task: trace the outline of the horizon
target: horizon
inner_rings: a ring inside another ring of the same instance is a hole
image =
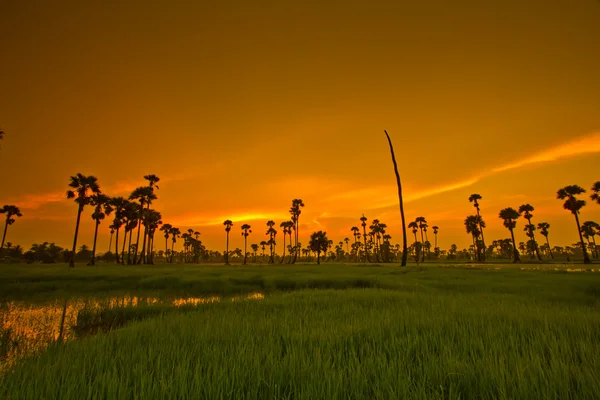
[[[424,215],[430,226],[439,225],[438,246],[447,250],[453,242],[462,250],[472,242],[462,222],[475,211],[468,195],[479,192],[486,242],[510,236],[497,214],[502,209],[528,203],[535,207],[532,223],[549,222],[550,246],[569,246],[579,241],[573,217],[556,198],[557,189],[574,183],[586,189],[580,221],[600,221],[600,207],[589,199],[591,185],[600,179],[596,172],[600,141],[600,78],[598,74],[600,3],[590,0],[566,3],[558,0],[522,3],[515,0],[482,4],[431,2],[404,5],[382,0],[367,8],[355,1],[340,7],[335,4],[207,4],[144,5],[109,3],[91,6],[68,1],[60,9],[39,1],[33,8],[17,2],[0,5],[0,47],[8,62],[0,64],[0,128],[5,132],[0,151],[0,205],[16,204],[24,215],[9,227],[6,241],[25,247],[46,241],[68,248],[75,230],[76,204],[65,198],[69,177],[77,172],[98,177],[99,185],[108,196],[124,196],[145,183],[142,175],[155,174],[161,178],[154,208],[162,213],[165,224],[198,230],[207,248],[223,252],[225,245],[224,219],[234,221],[229,249],[244,248],[239,226],[246,222],[253,227],[247,244],[265,241],[266,220],[287,221],[291,199],[300,198],[306,204],[300,217],[300,243],[307,244],[311,232],[324,229],[335,244],[347,237],[362,215],[386,223],[394,244],[402,241],[396,186],[384,130],[388,130],[395,147],[405,202],[406,223]],[[85,207],[77,243],[91,245],[93,233],[92,209]],[[111,217],[100,224],[98,253],[107,251]],[[521,217],[515,231],[517,243],[527,239]]]

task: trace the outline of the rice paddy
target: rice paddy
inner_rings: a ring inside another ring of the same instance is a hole
[[[323,265],[241,266],[107,266],[69,270],[64,266],[7,266],[0,273],[3,331],[18,332],[17,321],[30,327],[21,331],[48,338],[46,345],[17,359],[0,378],[0,398],[136,398],[285,399],[496,398],[501,399],[600,398],[600,278],[596,266],[528,264],[516,266],[504,264],[426,266],[403,268],[391,265]]]

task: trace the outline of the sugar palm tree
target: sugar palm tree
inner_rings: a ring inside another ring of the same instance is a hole
[[[363,235],[365,254],[365,261],[371,262],[370,261],[370,259],[367,245],[367,241],[366,224],[367,218],[365,218],[364,213],[360,219],[361,221],[361,225],[363,229]]]
[[[514,209],[509,207],[501,210],[499,214],[499,218],[504,220],[503,224],[506,228],[510,230],[513,248],[513,263],[520,262],[520,257],[517,248],[514,235],[514,229],[516,226],[516,220],[521,216],[519,212]]]
[[[137,257],[139,248],[139,242],[141,230],[141,227],[143,223],[144,211],[144,207],[149,204],[158,197],[154,193],[153,189],[149,186],[143,186],[135,189],[129,197],[129,200],[134,201],[139,201],[139,212],[137,228],[138,229],[137,234],[136,245],[133,260],[133,264],[137,264],[142,259],[142,252],[140,252],[140,259],[139,261]]]
[[[254,253],[254,261],[256,264],[257,260],[257,252],[259,249],[259,245],[257,244],[251,244],[251,247]]]
[[[534,207],[529,204],[523,204],[518,208],[519,213],[522,213],[524,218],[528,220],[528,224],[525,228],[526,233],[527,231],[527,236],[532,240],[536,255],[539,261],[542,261],[541,254],[540,256],[538,245],[535,239],[534,233],[535,227],[531,222],[532,215],[531,212],[534,211]]]
[[[266,242],[269,244],[270,248],[270,255],[269,262],[270,264],[274,263],[274,252],[275,240],[275,236],[277,232],[274,228],[275,222],[271,220],[269,220],[266,224],[268,228],[266,235],[269,235],[269,240]]]
[[[170,263],[173,263],[174,248],[174,244],[175,244],[178,237],[180,237],[181,233],[180,229],[175,227],[173,227],[170,231],[171,239],[172,237],[171,256]]]
[[[541,222],[537,224],[537,228],[540,232],[540,234],[546,238],[547,245],[549,253],[552,259],[554,259],[554,257],[551,248],[549,244],[548,235],[549,234],[548,229],[550,228],[550,224],[545,222]]]
[[[262,263],[264,263],[265,249],[268,244],[267,242],[263,240],[263,241],[260,242],[260,246],[262,247]]]
[[[469,198],[469,202],[473,202],[477,212],[476,213],[477,216],[480,216],[480,212],[479,203],[478,201],[482,199],[482,196],[476,193],[472,194],[471,194]],[[483,226],[479,226],[479,230],[481,233],[481,239],[484,251],[483,254],[483,258],[481,261],[485,262],[485,242],[484,237]],[[479,220],[483,221],[482,219]]]
[[[598,258],[598,253],[596,244],[595,240],[595,236],[598,230],[600,230],[600,225],[593,221],[586,221],[582,223],[582,232],[585,236],[589,245],[590,237],[593,244],[594,250],[592,254],[594,258]]]
[[[433,229],[434,237],[434,250],[435,252],[438,247],[437,246],[437,236],[439,229],[439,227],[437,226],[433,226],[432,229]]]
[[[70,254],[69,267],[73,268],[75,265],[75,257],[79,226],[82,211],[83,213],[84,206],[89,204],[91,194],[100,194],[100,189],[95,176],[86,176],[78,172],[76,175],[70,177],[69,187],[74,190],[67,190],[66,195],[67,199],[74,199],[74,200],[78,206],[78,210],[75,230],[72,253]]]
[[[112,224],[110,226],[109,224],[110,234],[109,245],[108,249],[108,253],[111,253],[112,246],[112,242],[113,236],[115,232],[115,226],[116,225]]]
[[[595,203],[600,204],[600,181],[596,181],[592,186],[591,191],[593,192],[591,195],[591,200],[597,202]]]
[[[224,255],[225,257],[225,264],[228,265],[229,263],[229,249],[228,251],[229,243],[229,233],[234,223],[230,220],[226,220],[222,223],[225,227],[226,235],[226,250]]]
[[[112,213],[113,209],[111,203],[111,199],[107,196],[101,193],[99,193],[90,195],[90,200],[89,204],[94,207],[94,211],[91,218],[95,221],[95,227],[93,244],[92,255],[90,263],[93,267],[95,264],[95,260],[96,248],[98,229],[100,223],[104,218]]]
[[[169,236],[173,227],[171,224],[165,223],[167,224],[163,224],[160,228],[160,232],[161,230],[165,239],[165,255],[168,251],[168,242]]]
[[[144,261],[144,263],[149,264],[153,264],[153,253],[154,235],[156,230],[162,223],[162,218],[161,213],[157,211],[152,209],[146,209],[144,222],[147,235],[147,250],[148,248],[147,256]]]
[[[317,253],[317,264],[320,264],[320,256],[321,252],[327,252],[329,245],[329,240],[327,239],[326,232],[318,231],[311,234],[309,242],[309,249]]]
[[[142,249],[138,263],[145,262],[146,256],[146,244],[149,226],[152,224],[144,224],[144,232]],[[156,188],[158,191],[159,187],[155,184],[161,181],[159,177],[153,174],[150,175],[144,175],[144,179],[148,180],[148,186],[153,193]],[[146,209],[148,210],[150,208],[151,202],[157,198],[156,195],[153,198],[148,200],[146,204]]]
[[[286,236],[289,232],[290,236],[290,244],[292,240],[291,237],[291,224],[294,224],[290,221],[284,221],[280,223],[280,227],[282,228],[283,236],[283,253],[280,262],[280,264],[282,264],[285,258],[286,240]],[[287,225],[290,224],[289,226]]]
[[[425,243],[423,229],[427,227],[427,222],[425,218],[421,216],[417,217],[415,221],[418,225],[419,231],[420,229],[421,239],[421,243]],[[421,262],[424,262],[425,256],[424,251],[422,254]]]
[[[121,227],[124,223],[124,214],[126,209],[129,202],[125,198],[121,197],[114,197],[110,199],[110,203],[114,211],[113,225],[115,229],[115,247],[116,259],[117,265],[120,261],[119,254],[119,232]]]
[[[291,264],[295,264],[300,248],[298,244],[299,238],[299,217],[302,211],[301,209],[305,206],[301,199],[292,199],[292,205],[289,211],[291,215],[291,219],[293,223],[295,234],[294,257]]]
[[[248,224],[244,224],[241,226],[242,232],[243,230],[242,235],[244,238],[244,259],[243,263],[245,266],[247,259],[247,238],[249,234],[249,233],[253,232],[249,229],[252,227]]]
[[[392,142],[386,130],[383,130],[386,136],[389,144],[391,156],[394,168],[396,178],[398,193],[400,213],[401,215],[403,238],[403,253],[402,257],[401,266],[406,266],[407,262],[407,247],[406,226],[404,210],[403,205],[403,199],[401,182],[394,153]]]
[[[344,238],[344,240],[345,243],[347,248],[346,250],[348,255],[350,254],[349,245],[349,241],[351,240],[348,237]]]
[[[584,264],[589,264],[591,261],[588,255],[583,238],[579,221],[579,210],[586,205],[586,201],[577,199],[575,196],[586,192],[584,189],[577,185],[570,185],[557,190],[557,199],[564,200],[563,208],[570,211],[575,217],[584,259]]]
[[[472,235],[473,245],[476,255],[477,261],[480,262],[482,261],[480,240],[479,238],[481,234],[480,226],[485,227],[485,223],[480,216],[476,215],[471,215],[466,218],[464,222],[466,229],[467,233]]]
[[[6,214],[5,223],[4,234],[3,232],[2,242],[0,246],[0,253],[4,247],[5,240],[8,226],[13,224],[15,221],[15,217],[22,217],[22,214],[17,206],[13,205],[4,205],[0,210],[0,214]]]

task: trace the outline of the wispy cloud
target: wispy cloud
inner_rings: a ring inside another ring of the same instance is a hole
[[[222,225],[224,221],[229,219],[234,223],[247,223],[258,220],[264,221],[269,219],[278,220],[289,219],[289,214],[278,212],[274,212],[256,211],[256,212],[222,215],[214,216],[216,215],[198,214],[199,213],[181,215],[169,219],[169,223],[173,225],[192,226],[213,226]]]

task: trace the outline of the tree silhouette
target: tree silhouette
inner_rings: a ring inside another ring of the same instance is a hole
[[[174,249],[174,243],[175,245],[177,239],[181,234],[181,232],[179,228],[173,227],[170,231],[171,236],[172,240],[171,254],[170,263],[173,263]]]
[[[265,249],[268,244],[266,241],[262,241],[261,240],[260,245],[262,248],[262,263],[264,263],[264,261]]]
[[[226,220],[222,223],[225,227],[226,235],[226,243],[225,260],[225,264],[229,266],[229,249],[228,251],[229,245],[229,233],[234,223],[230,220]]]
[[[286,240],[286,234],[290,234],[290,245],[292,241],[291,232],[292,234],[292,228],[293,222],[291,221],[284,221],[280,223],[280,227],[282,228],[283,234],[283,253],[280,262],[281,265],[284,261],[285,257],[286,243],[285,238]],[[291,258],[291,253],[290,256]]]
[[[421,237],[421,242],[425,244],[424,235],[424,230],[428,227],[426,219],[421,216],[416,218],[415,222],[418,223],[418,227],[420,231]],[[424,262],[425,256],[424,252],[423,252],[421,260],[421,262]]]
[[[520,258],[519,253],[516,246],[514,234],[514,229],[516,226],[516,219],[520,218],[520,213],[516,210],[510,207],[501,210],[499,214],[499,218],[504,220],[503,225],[508,229],[509,229],[511,236],[513,248],[513,263],[520,262]]]
[[[249,233],[253,232],[249,229],[252,227],[248,224],[244,224],[241,226],[242,232],[243,230],[242,235],[244,238],[244,259],[243,263],[245,266],[247,259],[247,238],[249,234]]]
[[[152,187],[148,186],[143,186],[135,189],[130,196],[129,200],[135,201],[139,201],[139,213],[137,221],[137,234],[136,245],[133,258],[133,264],[137,264],[139,260],[141,262],[142,254],[140,251],[140,260],[137,258],[139,246],[139,242],[141,230],[141,227],[143,223],[144,211],[144,206],[151,203],[151,201],[157,198],[154,192]]]
[[[254,261],[256,264],[257,260],[257,253],[259,249],[259,245],[257,244],[251,244],[251,247],[254,253]]]
[[[115,232],[115,249],[116,259],[117,265],[120,261],[119,254],[119,232],[121,227],[124,223],[124,215],[129,203],[125,198],[121,197],[114,197],[110,199],[110,205],[112,206],[114,214],[113,225]]]
[[[414,236],[414,242],[413,247],[415,250],[415,259],[418,264],[419,261],[419,250],[421,248],[417,245],[418,241],[417,237],[418,227],[418,223],[415,221],[408,223],[408,228],[412,229],[412,232]]]
[[[554,259],[554,256],[550,247],[548,237],[548,233],[549,235],[548,229],[550,228],[550,224],[545,222],[542,222],[538,223],[537,228],[540,232],[540,234],[544,236],[546,239],[548,250],[552,259]]]
[[[22,214],[17,206],[13,205],[4,205],[0,210],[0,214],[6,214],[5,223],[4,234],[3,232],[2,242],[0,246],[0,252],[3,251],[8,226],[13,224],[16,221],[14,217],[22,217]]]
[[[406,266],[407,260],[407,247],[406,226],[404,210],[403,206],[403,202],[402,189],[400,177],[398,170],[393,148],[392,142],[386,130],[383,130],[386,136],[388,141],[396,178],[398,191],[399,203],[402,224],[403,240],[403,252],[401,266]]]
[[[437,242],[437,236],[439,229],[439,227],[437,226],[433,226],[432,229],[433,229],[434,237],[434,252],[436,252],[436,256],[438,255],[437,253],[438,249]]]
[[[70,177],[69,187],[73,189],[66,192],[67,199],[73,199],[78,206],[78,210],[75,230],[72,253],[69,262],[69,268],[74,268],[75,264],[75,257],[80,219],[85,205],[89,204],[91,194],[100,194],[100,189],[95,176],[86,176],[78,172],[76,175]]]
[[[294,257],[291,264],[295,264],[300,248],[298,241],[299,241],[299,217],[301,213],[301,208],[305,206],[301,199],[292,199],[292,205],[289,211],[291,215],[291,219],[293,223],[295,234]]]
[[[138,264],[142,262],[146,263],[146,242],[148,238],[148,231],[150,224],[144,224],[144,233],[142,249],[139,261],[138,259]],[[154,194],[154,189],[159,189],[159,187],[155,184],[160,181],[159,177],[153,174],[149,175],[145,175],[144,179],[148,180],[148,186]],[[153,197],[147,199],[146,208],[148,211],[150,208],[151,202],[157,198],[155,194]]]
[[[112,213],[113,209],[111,203],[111,199],[107,196],[101,193],[99,193],[90,195],[90,205],[94,207],[94,211],[91,218],[95,221],[95,227],[93,245],[92,254],[91,258],[90,263],[93,267],[95,264],[95,260],[96,248],[98,229],[100,223],[104,218]]]
[[[476,193],[472,194],[471,194],[469,198],[469,202],[473,202],[477,212],[476,213],[477,216],[480,217],[480,210],[478,201],[482,199],[482,196]],[[486,262],[485,261],[486,257],[485,252],[485,245],[484,234],[483,230],[484,226],[479,225],[479,230],[481,234],[481,238],[482,244],[484,250],[483,253],[483,257],[480,261]],[[480,221],[484,221],[480,218],[479,220]]]
[[[524,218],[528,220],[528,224],[525,228],[527,235],[532,241],[536,255],[539,261],[542,261],[541,254],[540,256],[538,245],[535,239],[534,233],[535,227],[531,222],[532,215],[531,212],[534,211],[534,207],[529,204],[523,204],[518,208],[519,213],[522,213]]]
[[[583,234],[588,241],[588,246],[590,243],[590,237],[593,244],[593,248],[594,250],[592,254],[594,258],[598,258],[597,245],[596,247],[595,237],[596,233],[600,230],[600,225],[593,221],[584,221],[581,228]]]
[[[600,204],[600,181],[597,181],[592,185],[591,190],[593,192],[590,197],[592,201],[594,201],[598,204]]]
[[[163,235],[165,239],[165,254],[169,253],[168,252],[168,240],[173,227],[171,224],[165,223],[167,224],[163,224],[160,228],[160,231],[163,232]]]
[[[309,246],[310,250],[317,253],[317,264],[320,264],[320,256],[321,252],[327,252],[329,245],[329,240],[327,239],[326,232],[318,231],[311,234],[309,242]]]
[[[147,237],[148,243],[147,247],[148,251],[145,261],[146,264],[154,264],[153,260],[153,256],[154,236],[156,229],[162,224],[161,215],[158,211],[151,209],[147,209],[145,214],[144,222],[147,233]]]
[[[370,261],[370,259],[367,245],[367,241],[366,224],[367,219],[363,214],[361,218],[360,217],[361,223],[362,228],[363,226],[363,235],[364,245],[365,257],[365,261],[371,262]]]
[[[472,235],[473,245],[476,255],[477,261],[480,262],[482,261],[480,240],[479,238],[481,234],[480,226],[485,228],[485,223],[480,216],[476,215],[471,215],[466,218],[464,222],[466,229],[467,233]]]
[[[345,236],[344,241],[346,245],[346,250],[348,255],[350,254],[349,247],[349,242],[350,240],[347,236],[346,238]]]
[[[584,189],[577,185],[570,185],[557,190],[557,199],[564,200],[563,208],[570,211],[575,217],[584,259],[584,264],[589,264],[591,261],[588,255],[583,238],[579,221],[579,210],[587,203],[583,200],[578,200],[575,196],[586,192]]]

